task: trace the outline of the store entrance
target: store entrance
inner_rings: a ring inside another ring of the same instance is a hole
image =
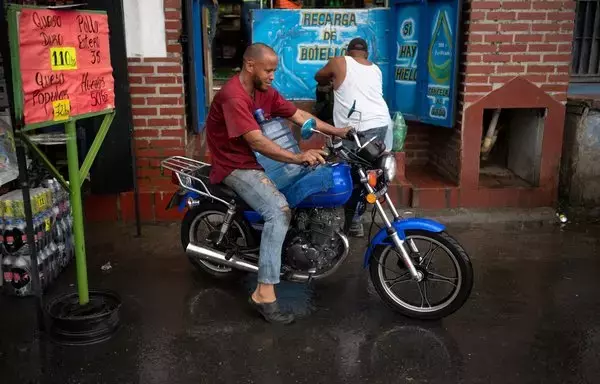
[[[209,80],[208,89],[209,93],[208,97],[209,101],[225,82],[241,70],[244,50],[251,41],[250,10],[260,8],[260,2],[256,0],[220,0],[215,8],[213,0],[205,0],[204,14],[205,48],[207,53],[206,74]]]
[[[245,20],[242,17],[243,2],[239,0],[220,0],[218,7],[218,15],[213,14],[210,6],[209,11],[211,19],[211,26],[215,25],[211,17],[218,16],[214,36],[210,48],[212,61],[213,91],[217,91],[227,80],[240,71],[242,60],[243,52],[247,44],[251,41],[251,37],[247,35]]]
[[[294,9],[365,8],[380,7],[385,4],[385,0],[217,0],[219,5],[215,6],[213,0],[203,0],[203,35],[207,99],[209,103],[222,85],[234,75],[241,71],[244,50],[252,41],[251,11],[259,9]]]

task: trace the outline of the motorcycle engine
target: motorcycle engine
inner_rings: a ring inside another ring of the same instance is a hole
[[[337,233],[342,231],[344,220],[344,214],[343,209],[306,209],[296,213],[289,239],[286,243],[284,259],[286,265],[298,271],[309,271],[318,273],[326,270],[333,266],[336,259],[343,251],[343,246]]]

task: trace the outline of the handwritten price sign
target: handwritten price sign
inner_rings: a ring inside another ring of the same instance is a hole
[[[23,112],[26,125],[51,121],[61,122],[77,116],[114,109],[114,82],[109,51],[109,36],[107,14],[68,10],[30,9],[24,8],[19,12],[18,17],[20,71],[23,91]]]

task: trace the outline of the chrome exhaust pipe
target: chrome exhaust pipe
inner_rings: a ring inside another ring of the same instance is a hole
[[[225,253],[195,244],[189,243],[186,249],[186,254],[189,256],[212,262],[216,264],[236,269],[254,273],[258,273],[258,265],[247,262],[239,259],[233,256],[227,261]],[[349,253],[349,242],[347,237],[343,234],[338,232],[343,244],[344,250],[340,258],[334,267],[324,273],[311,275],[304,273],[295,273],[286,276],[282,274],[286,280],[294,282],[308,282],[310,279],[319,280],[326,278],[332,274],[342,265]]]
[[[212,262],[216,264],[249,272],[258,273],[258,266],[254,264],[238,259],[234,256],[227,260],[225,253],[201,246],[189,243],[186,249],[186,254],[193,257]]]

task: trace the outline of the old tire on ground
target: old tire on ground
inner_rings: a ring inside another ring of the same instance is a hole
[[[49,332],[52,339],[58,343],[66,345],[88,345],[102,342],[108,340],[118,331],[120,324],[120,318],[121,298],[117,293],[106,290],[89,290],[89,303],[85,305],[80,305],[78,293],[74,292],[60,295],[50,300],[46,308],[50,321],[50,327]]]

